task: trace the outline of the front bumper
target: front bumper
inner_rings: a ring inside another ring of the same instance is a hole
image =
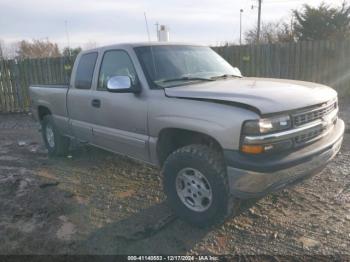
[[[329,161],[333,159],[335,155],[339,152],[344,134],[345,126],[344,122],[339,118],[333,129],[328,135],[316,142],[297,151],[284,154],[285,155],[258,157],[244,155],[236,151],[229,150],[225,150],[224,154],[227,165],[227,171],[231,193],[235,196],[241,198],[253,198],[260,197],[270,192],[278,190],[286,186],[300,181],[323,170]]]

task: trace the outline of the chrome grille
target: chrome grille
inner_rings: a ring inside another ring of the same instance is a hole
[[[323,133],[324,129],[323,128],[319,128],[321,129],[313,130],[311,131],[300,135],[295,137],[294,139],[296,144],[298,145],[307,143],[312,141],[317,138]]]
[[[338,103],[334,102],[333,103],[323,106],[311,109],[311,110],[293,115],[293,122],[295,127],[297,127],[311,122],[321,118],[327,115],[337,108],[337,104]]]

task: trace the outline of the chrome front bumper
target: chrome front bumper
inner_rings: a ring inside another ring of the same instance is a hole
[[[246,168],[236,167],[228,164],[227,171],[231,193],[240,198],[253,198],[262,196],[270,192],[278,190],[286,186],[297,182],[314,174],[321,172],[327,164],[339,152],[342,142],[345,126],[343,121],[339,119],[336,125],[330,134],[314,144],[306,147],[301,150],[299,155],[297,151],[286,157],[279,160],[275,160],[270,163],[267,169],[264,161],[260,161],[262,166],[255,165],[251,171],[248,164],[247,166],[247,161],[243,163]],[[278,165],[283,162],[279,169],[275,170]],[[266,158],[266,163],[271,162],[269,158]],[[289,161],[292,154],[293,160]]]

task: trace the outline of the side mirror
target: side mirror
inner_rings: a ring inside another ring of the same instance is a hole
[[[109,79],[107,83],[107,89],[109,92],[122,93],[135,93],[139,92],[139,88],[135,87],[132,86],[131,79],[129,76],[114,76]]]

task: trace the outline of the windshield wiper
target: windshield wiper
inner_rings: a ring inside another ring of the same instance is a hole
[[[222,75],[214,76],[209,79],[216,80],[222,78],[240,78],[240,76],[229,74],[224,74]]]
[[[176,78],[161,80],[160,82],[164,83],[168,82],[183,81],[213,81],[215,80],[211,78],[197,77],[190,77],[187,76],[183,77]]]

